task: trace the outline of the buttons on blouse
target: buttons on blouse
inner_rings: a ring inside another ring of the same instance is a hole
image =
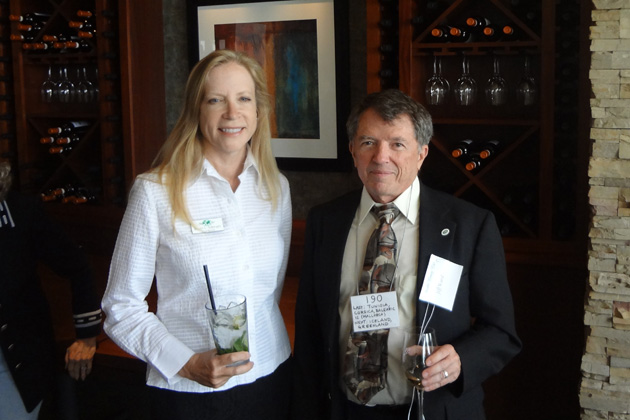
[[[8,328],[8,324],[3,324],[0,328],[0,332],[5,332]]]

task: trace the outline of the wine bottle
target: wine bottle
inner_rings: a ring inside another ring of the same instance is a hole
[[[42,29],[43,29],[44,24],[41,22],[37,22],[37,21],[29,24],[21,23],[20,22],[17,26],[18,31],[23,32],[37,33],[38,32]]]
[[[455,158],[459,158],[467,156],[470,152],[473,144],[473,141],[470,139],[467,139],[460,141],[456,146],[451,152],[451,155]]]
[[[48,52],[53,49],[52,48],[49,43],[43,42],[35,42],[26,44],[28,43],[23,44],[23,49],[28,50],[32,52],[39,53],[44,53]],[[24,48],[27,44],[29,48]]]
[[[42,39],[45,43],[46,42],[53,44],[58,41],[58,37],[55,35],[46,34],[42,36]]]
[[[66,43],[70,41],[76,40],[79,38],[75,35],[70,34],[63,32],[65,33],[61,33],[56,36],[56,40],[53,45],[54,50],[59,53],[65,53],[68,51],[66,47]]]
[[[90,18],[91,18],[95,15],[94,14],[92,11],[86,10],[77,10],[76,14],[77,16],[85,19]]]
[[[491,25],[488,25],[484,28],[483,29],[481,33],[482,35],[482,39],[485,41],[497,41],[501,39],[502,31],[501,33],[501,28],[493,24],[489,24]]]
[[[70,121],[56,127],[52,127],[48,128],[47,133],[53,135],[70,135],[74,133],[80,134],[86,131],[89,127],[89,122],[85,121]]]
[[[489,140],[483,144],[479,153],[479,157],[482,159],[487,159],[494,155],[498,152],[499,146],[499,142],[496,140]]]
[[[468,42],[472,40],[472,35],[471,31],[464,29],[456,27],[452,27],[450,30],[451,40],[453,42]]]
[[[88,52],[93,48],[85,38],[82,38],[78,41],[67,41],[65,44],[65,48],[70,51],[75,52]]]
[[[490,20],[482,16],[472,16],[467,18],[465,22],[468,29],[470,31],[478,33],[482,32],[484,28],[491,24]]]
[[[81,21],[70,21],[68,24],[69,27],[76,30],[80,30],[89,31],[91,32],[95,30],[95,26],[93,21],[91,20],[85,20]]]
[[[54,146],[49,148],[49,153],[52,154],[57,154],[61,155],[62,154],[66,154],[72,151],[72,147],[70,146]]]
[[[55,140],[55,144],[60,145],[68,145],[80,141],[80,138],[78,134],[74,133],[68,136],[57,137]]]
[[[41,194],[42,201],[46,202],[50,202],[58,200],[58,196],[55,194],[55,190],[53,189],[48,189],[44,191]]]
[[[502,29],[502,38],[505,40],[515,40],[517,36],[517,33],[516,28],[510,25],[504,25]]]
[[[54,136],[48,136],[46,137],[41,137],[40,139],[40,143],[43,144],[54,144],[56,140],[56,137]]]
[[[10,36],[10,40],[13,41],[20,41],[28,43],[33,41],[35,37],[34,34],[11,34]]]
[[[476,170],[480,168],[482,164],[482,161],[479,155],[479,154],[474,153],[476,154],[471,154],[468,161],[465,166],[466,170],[471,171],[472,171]]]
[[[61,203],[65,204],[72,203],[74,199],[77,188],[73,185],[72,184],[68,184],[61,190],[63,190],[63,194],[60,198]]]
[[[50,18],[51,14],[41,13],[27,13],[23,15],[9,15],[9,21],[22,23],[26,24],[30,24],[35,22],[39,22],[41,23],[45,22]]]
[[[94,194],[87,189],[85,188],[77,188],[76,192],[72,201],[73,204],[84,204],[90,202],[96,201],[96,198]]]
[[[450,27],[441,25],[432,29],[430,34],[430,38],[432,42],[450,42],[451,40]]]
[[[79,30],[77,36],[84,39],[90,39],[94,38],[95,34],[96,33],[91,31],[87,31]]]

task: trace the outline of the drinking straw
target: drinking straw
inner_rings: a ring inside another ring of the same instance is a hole
[[[207,287],[209,295],[211,306],[213,310],[216,310],[216,308],[213,294],[209,276],[208,269],[207,265],[203,265],[206,281]]]

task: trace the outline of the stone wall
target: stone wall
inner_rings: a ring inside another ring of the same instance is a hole
[[[630,0],[593,0],[592,23],[590,32],[591,44],[592,122],[591,136],[593,147],[589,168],[590,187],[589,200],[593,210],[592,224],[590,232],[589,282],[584,321],[587,328],[586,348],[582,360],[582,381],[580,389],[580,402],[582,409],[582,419],[630,420]]]

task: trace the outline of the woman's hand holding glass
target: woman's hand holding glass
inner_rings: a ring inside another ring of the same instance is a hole
[[[218,388],[222,386],[233,376],[242,374],[247,372],[253,368],[253,362],[250,361],[251,354],[245,351],[229,353],[218,355],[216,349],[211,350],[203,353],[197,353],[193,355],[179,372],[178,374],[183,377],[197,382],[202,385],[214,388]],[[239,362],[245,362],[237,366]]]

